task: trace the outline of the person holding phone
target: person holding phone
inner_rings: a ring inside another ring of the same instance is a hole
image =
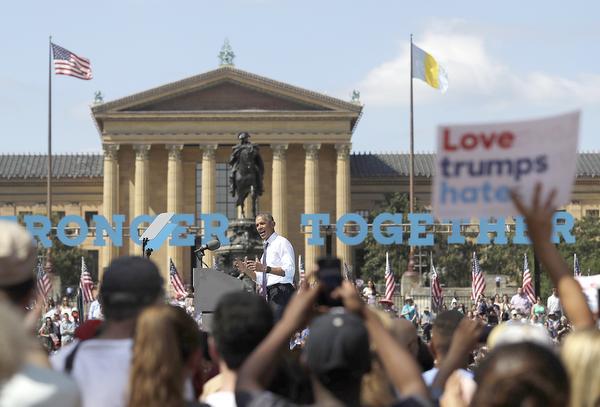
[[[249,276],[256,284],[257,291],[271,306],[274,312],[276,320],[279,320],[288,302],[295,290],[293,284],[295,269],[295,257],[293,248],[290,242],[284,237],[275,232],[275,222],[273,216],[269,213],[261,213],[256,216],[255,224],[260,237],[263,241],[264,250],[260,259],[239,261],[235,260],[234,265],[240,272]]]

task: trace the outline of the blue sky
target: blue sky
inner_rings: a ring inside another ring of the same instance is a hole
[[[265,0],[201,1],[105,0],[101,2],[11,2],[4,5],[0,19],[1,52],[0,77],[1,153],[42,153],[46,152],[47,120],[48,36],[53,35],[54,42],[92,60],[94,79],[88,82],[68,77],[53,77],[53,148],[55,152],[100,152],[100,140],[87,108],[98,89],[110,100],[217,68],[217,53],[227,36],[236,54],[235,67],[349,101],[351,90],[358,89],[365,107],[363,116],[353,138],[353,151],[408,151],[409,126],[409,33],[413,33],[415,42],[445,64],[449,77],[449,91],[444,95],[415,80],[415,150],[433,152],[435,132],[438,124],[524,119],[582,109],[579,149],[583,151],[600,150],[600,55],[597,51],[600,29],[597,18],[600,8],[596,2],[518,1],[489,2],[471,1],[452,2],[432,1],[414,5],[398,0],[358,1],[285,1]]]

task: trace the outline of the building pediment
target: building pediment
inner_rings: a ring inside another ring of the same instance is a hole
[[[135,112],[169,112],[244,111],[248,110],[269,111],[334,111],[360,114],[362,106],[290,85],[227,66],[212,71],[145,91],[113,101],[93,106],[92,111],[95,116],[106,116],[112,113]]]

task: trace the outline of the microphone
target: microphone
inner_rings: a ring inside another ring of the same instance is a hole
[[[213,239],[193,252],[197,253],[199,252],[203,254],[205,250],[213,251],[219,248],[220,248],[221,244],[219,240],[217,239]]]

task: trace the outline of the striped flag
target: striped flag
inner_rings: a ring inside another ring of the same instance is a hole
[[[171,258],[169,260],[169,277],[171,285],[175,292],[177,299],[185,298],[187,294],[183,283],[173,262]]]
[[[573,263],[574,265],[574,276],[576,277],[581,276],[581,272],[579,262],[576,253],[574,253]]]
[[[84,303],[89,303],[94,301],[92,290],[93,288],[93,281],[85,263],[84,257],[82,255],[81,260],[81,269],[80,284],[80,288],[82,296]]]
[[[92,73],[89,59],[79,56],[71,52],[66,49],[55,44],[52,44],[52,50],[55,69],[55,73],[58,75],[63,75],[72,76],[80,79],[87,80],[92,79]]]
[[[531,276],[530,270],[528,265],[528,261],[527,254],[524,254],[524,265],[522,289],[527,296],[532,305],[536,303],[536,298]]]
[[[37,273],[36,271],[37,279],[37,291],[39,296],[43,298],[45,303],[50,293],[52,288],[52,284],[49,277],[45,271],[40,260],[37,265]]]
[[[386,255],[385,278],[385,296],[384,300],[387,302],[393,302],[393,296],[395,289],[395,283],[394,276],[391,270],[389,260],[389,256],[387,251]]]
[[[439,310],[443,303],[443,293],[438,274],[434,266],[432,255],[431,257],[431,283],[430,285],[431,289],[432,305],[435,310]]]
[[[473,252],[472,263],[472,300],[475,301],[479,298],[480,295],[484,293],[486,286],[485,278],[479,264],[477,257],[476,252]]]

